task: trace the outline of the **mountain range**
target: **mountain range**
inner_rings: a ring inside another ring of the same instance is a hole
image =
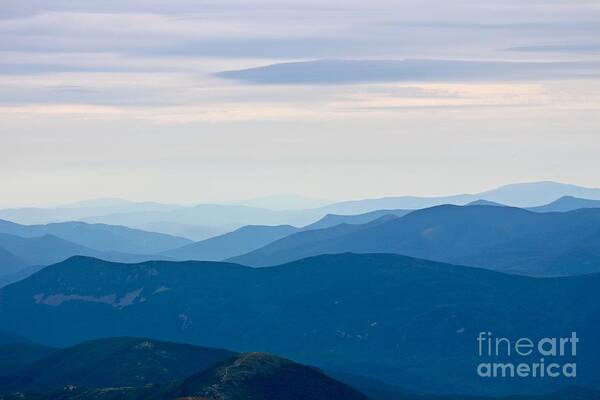
[[[536,207],[552,202],[564,196],[569,196],[593,200],[600,200],[600,189],[589,188],[553,182],[533,182],[502,186],[492,190],[477,193],[435,197],[400,196],[338,202],[322,206],[323,201],[316,201],[295,196],[284,196],[282,201],[281,196],[270,197],[240,202],[236,204],[203,204],[187,206],[146,202],[132,202],[116,199],[93,200],[50,208],[20,208],[0,210],[0,218],[22,224],[46,224],[54,222],[77,221],[115,225],[120,225],[185,237],[195,240],[202,240],[216,234],[222,234],[246,225],[284,225],[303,226],[313,223],[328,214],[350,215],[361,214],[379,210],[412,210],[447,204],[464,205],[481,199],[516,207]],[[281,208],[287,203],[291,209]],[[299,209],[300,204],[309,208]]]
[[[411,392],[366,378],[345,375],[343,379],[333,379],[321,370],[266,353],[234,353],[223,350],[154,340],[147,338],[106,338],[82,343],[66,349],[37,350],[38,358],[12,370],[6,368],[5,359],[0,353],[0,395],[1,399],[42,400],[143,400],[203,399],[224,400],[328,400],[333,399],[360,400],[492,400],[488,397],[456,396],[449,395],[435,396]],[[572,387],[541,396],[524,396],[500,398],[504,400],[595,400],[600,398],[600,391]],[[16,343],[2,348],[14,355],[29,352]]]
[[[0,400],[68,400],[113,399],[316,400],[336,398],[355,400],[451,400],[527,399],[586,400],[600,398],[600,345],[594,339],[600,331],[600,300],[596,294],[600,279],[600,190],[549,182],[507,185],[487,192],[440,197],[393,197],[332,203],[291,195],[266,197],[235,203],[186,206],[110,199],[89,200],[50,208],[0,210],[9,220],[0,220]],[[476,367],[481,359],[533,363],[540,361],[535,355],[519,358],[514,353],[491,359],[476,354],[477,339],[484,332],[509,339],[578,336],[578,355],[561,358],[545,355],[543,362],[577,362],[577,378],[487,379],[476,377]]]
[[[366,224],[382,217],[401,217],[416,210],[378,210],[362,214],[352,215],[328,214],[319,220],[302,228],[297,228],[290,226],[248,226],[205,240],[161,253],[173,258],[183,260],[205,260],[220,261],[230,259],[251,265],[256,262],[252,257],[264,250],[258,250],[266,245],[265,252],[271,252],[272,248],[277,248],[281,243],[270,244],[295,233],[328,228],[343,224],[356,225]],[[527,210],[537,212],[565,212],[583,208],[600,208],[600,200],[589,200],[566,196],[544,206],[528,208]],[[477,200],[466,204],[468,206],[507,206],[487,200]],[[286,256],[293,258],[285,258],[268,261],[271,265],[297,258],[292,252]],[[300,235],[290,238],[289,244],[300,237],[308,237],[313,234],[316,240],[321,240],[317,232],[312,234]],[[234,258],[256,250],[257,252],[247,256],[250,258]],[[331,232],[341,232],[338,228]],[[313,252],[309,255],[319,254],[319,252]],[[297,244],[292,244],[293,248]]]
[[[82,222],[70,222],[52,223],[44,225],[22,225],[8,221],[0,220],[0,233],[4,233],[29,238],[51,235],[76,244],[100,251],[116,252],[140,254],[152,254],[183,246],[192,242],[191,240],[164,234],[139,230],[117,225],[95,224],[90,224]]]
[[[385,216],[390,216],[401,217],[415,210],[390,210],[384,209],[382,210],[377,210],[361,214],[351,215],[328,214],[319,220],[302,228],[302,230],[309,230],[329,228],[340,224],[359,225],[368,223]]]
[[[83,343],[64,349],[52,349],[47,355],[40,349],[39,358],[9,372],[0,355],[0,391],[0,398],[43,399],[173,399],[180,398],[241,399],[323,400],[334,398],[353,400],[367,400],[367,397],[346,385],[331,378],[315,368],[298,364],[280,357],[261,353],[236,354],[230,351],[161,341],[145,338],[108,338]],[[15,343],[11,349],[14,354],[25,351]]]
[[[153,202],[132,202],[120,199],[95,199],[53,207],[44,208],[36,207],[30,207],[6,209],[0,210],[0,219],[8,220],[14,222],[24,224],[45,224],[54,222],[73,221],[77,221],[92,217],[119,213],[140,212],[165,212],[175,210],[183,206],[164,204]]]
[[[49,354],[19,368],[15,372],[4,375],[4,383],[0,387],[7,391],[15,390],[40,391],[59,388],[69,385],[88,387],[140,387],[152,383],[159,383],[184,378],[234,355],[232,352],[183,344],[165,342],[142,338],[111,338],[87,342],[64,349],[55,349]]]
[[[333,228],[325,232],[340,235],[352,231],[363,224],[371,223],[376,220],[380,222],[385,221],[407,214],[409,210],[380,210],[368,213],[350,216],[329,214],[318,221],[302,228],[297,228],[289,225],[273,226],[256,226],[252,225],[243,227],[231,232],[161,253],[165,256],[180,260],[221,261],[248,253],[296,233],[311,231],[326,228]],[[318,235],[319,232],[305,235]]]
[[[178,248],[163,252],[161,254],[176,259],[187,260],[220,261],[249,252],[296,232],[301,229],[289,225],[271,226],[264,226],[248,225],[228,233],[190,244]]]
[[[583,187],[547,181],[542,182],[522,183],[506,185],[491,190],[473,194],[464,194],[436,197],[420,197],[410,196],[390,197],[341,202],[326,206],[321,209],[328,213],[343,214],[356,214],[385,209],[421,209],[444,204],[463,205],[483,199],[492,202],[510,206],[523,208],[540,206],[554,201],[562,197],[567,196],[596,200],[600,200],[600,189]]]
[[[155,256],[150,256],[138,255],[114,252],[105,252],[92,249],[64,240],[53,235],[48,234],[38,237],[24,237],[0,233],[0,247],[24,262],[27,265],[49,265],[66,259],[74,255],[85,255],[110,260],[126,262],[133,262],[155,258]]]
[[[583,198],[579,198],[571,196],[564,196],[548,204],[536,207],[527,208],[528,210],[538,212],[565,212],[583,208],[600,208],[600,200],[592,200]]]
[[[241,351],[256,351],[276,354],[327,370],[368,377],[415,391],[445,393],[494,394],[546,392],[569,385],[600,388],[597,360],[600,355],[600,347],[594,339],[600,329],[598,288],[600,275],[538,279],[387,254],[341,254],[319,256],[276,267],[255,269],[233,264],[209,262],[148,262],[140,264],[118,264],[85,257],[76,257],[45,268],[27,279],[0,289],[0,320],[14,331],[46,346],[65,346],[96,338],[115,336],[147,337]],[[476,336],[483,330],[509,337],[518,336],[536,338],[550,336],[562,337],[576,331],[586,347],[577,357],[579,369],[575,381],[551,380],[490,381],[474,379]]]
[[[0,287],[24,278],[44,266],[59,262],[75,255],[81,255],[122,262],[137,262],[155,259],[169,259],[165,256],[132,254],[109,251],[99,251],[67,241],[50,234],[37,237],[24,237],[4,233],[0,233]]]
[[[539,276],[558,276],[600,272],[600,209],[592,208],[560,213],[537,213],[513,207],[481,206],[459,206],[445,205],[415,211],[404,216],[377,224],[372,223],[344,228],[336,227],[293,234],[242,256],[234,257],[230,261],[251,266],[264,266],[275,265],[319,254],[352,252],[363,253],[394,253],[451,263],[461,264],[520,274]]]

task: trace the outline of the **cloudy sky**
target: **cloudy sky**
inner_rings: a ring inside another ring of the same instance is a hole
[[[0,206],[33,205],[102,197],[193,203],[240,199],[276,193],[297,193],[331,200],[408,194],[431,195],[478,191],[502,184],[521,181],[552,180],[600,187],[600,0],[406,0],[335,1],[319,0],[118,0],[3,0],[0,12],[0,179],[3,184]]]

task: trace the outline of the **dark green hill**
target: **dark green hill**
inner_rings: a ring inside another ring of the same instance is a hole
[[[0,331],[0,387],[6,380],[3,376],[12,373],[33,362],[48,356],[58,349],[33,343],[28,339],[15,333],[6,331]]]
[[[181,379],[233,355],[230,351],[138,338],[111,338],[91,341],[62,350],[57,351],[48,357],[43,358],[8,376],[8,381],[5,385],[5,390],[46,390],[52,388],[61,388],[68,385],[88,387],[139,387],[149,384]]]
[[[40,394],[24,393],[0,395],[0,399],[5,400],[216,400],[212,398],[191,396],[179,397],[172,397],[168,392],[174,389],[160,385],[153,385],[145,388],[132,388],[128,387],[118,388],[104,388],[94,389],[74,387],[68,387]],[[573,388],[543,395],[523,395],[503,397],[480,397],[460,395],[437,396],[392,394],[388,397],[369,397],[370,400],[600,400],[600,391],[577,388]],[[287,394],[291,397],[282,397],[282,399],[292,398],[295,388],[289,387]],[[346,398],[322,397],[310,397],[319,400],[344,399]],[[228,400],[248,400],[248,397],[238,396],[240,397],[229,397]]]
[[[204,398],[214,400],[326,400],[333,399],[356,400],[367,400],[367,397],[353,389],[327,376],[315,368],[298,364],[286,359],[263,353],[245,353],[227,360],[211,368],[185,379],[176,389],[166,394],[164,398]]]
[[[54,353],[57,349],[51,347],[39,345],[31,343],[24,342],[22,343],[0,344],[0,388],[3,384],[3,376],[9,375],[31,363],[46,357]]]
[[[19,343],[31,343],[28,339],[23,336],[13,332],[9,331],[0,330],[0,345],[3,345]]]

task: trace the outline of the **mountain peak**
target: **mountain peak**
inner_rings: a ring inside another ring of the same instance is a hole
[[[327,376],[316,368],[302,365],[280,357],[265,353],[254,352],[240,354],[186,379],[170,396],[178,398],[237,399],[246,399],[265,400],[269,399],[288,400],[317,400],[328,399],[367,400],[367,397],[355,390]]]
[[[466,204],[466,206],[497,206],[504,207],[504,205],[500,203],[495,202],[484,199],[479,199]]]

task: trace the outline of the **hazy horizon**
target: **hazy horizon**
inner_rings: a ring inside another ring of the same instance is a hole
[[[580,189],[600,190],[600,187],[573,184],[573,183],[545,180],[541,181],[515,182],[476,190],[457,192],[435,193],[391,193],[380,195],[369,195],[356,197],[329,199],[314,197],[298,193],[273,193],[252,197],[232,199],[196,200],[162,201],[151,198],[135,198],[103,196],[86,198],[74,198],[59,202],[22,203],[11,205],[3,205],[0,201],[0,209],[13,209],[33,207],[38,208],[62,208],[100,205],[115,205],[119,203],[153,203],[186,207],[211,204],[220,205],[242,205],[259,208],[286,210],[280,204],[295,202],[299,204],[309,204],[305,207],[295,206],[288,209],[308,209],[338,203],[376,199],[408,197],[425,198],[433,198],[453,196],[477,196],[485,192],[503,188],[542,184],[548,184],[562,186],[573,186]],[[260,201],[273,203],[273,207],[253,204]],[[547,204],[543,201],[529,206]],[[488,200],[484,195],[479,200]],[[584,195],[581,199],[588,199]],[[563,196],[571,196],[569,193]],[[312,202],[315,206],[309,206]],[[556,199],[563,197],[559,195]]]

